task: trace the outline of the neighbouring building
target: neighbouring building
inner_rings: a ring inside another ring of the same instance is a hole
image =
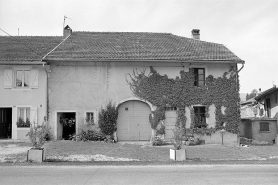
[[[257,112],[262,114],[258,116],[252,116],[250,113],[249,116],[242,117],[242,120],[240,126],[240,136],[248,139],[252,139],[258,141],[262,141],[270,143],[270,144],[275,143],[277,144],[277,133],[278,133],[277,129],[278,121],[277,122],[278,116],[278,89],[275,85],[274,87],[260,93],[255,97],[254,98],[256,106],[251,107],[257,109],[257,106],[261,108],[254,112]]]
[[[43,57],[62,41],[62,37],[20,36],[1,36],[0,39],[0,138],[27,139],[26,135],[29,131],[30,123],[36,122],[37,123],[42,123],[47,115],[47,75],[46,71],[47,66],[41,60]]]
[[[185,127],[194,133],[215,131],[210,136],[206,136],[206,143],[221,143],[220,129],[225,129],[226,142],[237,142],[238,125],[240,121],[238,72],[240,71],[237,64],[244,64],[244,62],[223,45],[199,40],[200,34],[199,30],[192,30],[192,38],[188,38],[166,33],[122,32],[74,32],[67,26],[64,30],[64,41],[41,60],[49,66],[48,72],[49,104],[49,123],[52,129],[55,139],[66,139],[69,134],[79,133],[83,130],[92,129],[87,125],[85,120],[91,120],[96,124],[92,127],[97,130],[98,111],[111,100],[117,104],[119,112],[116,135],[119,141],[128,140],[149,140],[154,133],[149,121],[149,114],[161,107],[166,111],[166,118],[164,122],[165,128],[165,139],[169,141],[172,136],[172,130],[175,126],[180,115],[186,123]],[[143,81],[150,89],[143,89],[141,94],[131,87],[133,83],[142,86]],[[73,124],[69,130],[61,123],[61,119],[71,119]]]

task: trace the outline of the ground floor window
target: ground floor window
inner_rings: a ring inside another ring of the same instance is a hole
[[[194,108],[194,119],[195,127],[198,128],[206,127],[207,124],[206,123],[205,108],[205,106],[197,106],[192,108]]]
[[[30,108],[24,107],[20,107],[19,109],[18,107],[17,123],[17,127],[29,127],[30,125]]]
[[[87,124],[89,124],[93,125],[94,123],[94,112],[86,112],[86,116],[85,120]]]
[[[267,122],[260,122],[260,131],[270,131],[269,128],[269,123]]]

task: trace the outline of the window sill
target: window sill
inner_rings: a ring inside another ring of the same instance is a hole
[[[261,133],[271,133],[271,131],[258,131]]]
[[[31,91],[31,89],[29,88],[13,88],[10,90],[19,91]]]
[[[17,127],[17,129],[22,130],[27,130],[28,129],[29,131],[30,127]]]

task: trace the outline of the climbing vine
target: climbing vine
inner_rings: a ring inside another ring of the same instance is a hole
[[[170,78],[166,75],[161,75],[152,67],[150,67],[150,72],[146,75],[146,70],[140,71],[134,69],[133,74],[129,74],[130,79],[127,80],[131,90],[136,97],[146,100],[157,106],[157,110],[152,114],[154,115],[150,120],[152,128],[155,129],[158,124],[158,120],[165,119],[165,108],[169,106],[176,107],[178,108],[178,116],[176,124],[185,128],[186,121],[185,112],[185,107],[189,107],[191,116],[195,115],[192,106],[199,104],[206,107],[206,117],[209,117],[208,110],[209,112],[209,106],[214,104],[216,108],[215,114],[216,120],[216,124],[215,128],[195,128],[194,119],[191,119],[190,128],[186,130],[191,133],[210,134],[218,130],[224,128],[224,122],[226,131],[233,133],[238,133],[238,124],[240,121],[239,101],[238,86],[236,76],[236,68],[231,67],[229,71],[224,73],[222,77],[215,78],[211,75],[207,76],[205,86],[200,87],[194,86],[194,74],[193,69],[189,69],[190,72],[180,71],[180,76],[174,79]],[[222,106],[226,107],[225,114],[222,114],[221,109]]]

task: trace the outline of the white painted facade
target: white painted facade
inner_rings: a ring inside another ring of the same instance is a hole
[[[0,108],[12,108],[12,130],[11,139],[27,139],[26,135],[29,131],[29,128],[17,128],[17,123],[19,115],[18,109],[23,108],[28,108],[30,111],[30,121],[40,124],[42,123],[47,113],[47,76],[43,65],[0,65]],[[16,87],[16,70],[26,70],[30,71],[28,83],[29,83],[29,87]]]
[[[55,139],[57,139],[58,126],[57,113],[59,112],[76,111],[76,132],[83,130],[91,129],[92,127],[85,124],[85,114],[88,109],[96,113],[96,118],[100,108],[103,107],[111,100],[117,105],[128,100],[135,100],[136,98],[132,93],[126,80],[129,80],[129,74],[133,74],[133,70],[141,71],[146,70],[146,74],[148,74],[151,65],[155,70],[162,75],[166,74],[170,78],[175,78],[180,75],[181,70],[188,72],[190,68],[200,67],[201,68],[205,68],[205,76],[212,75],[217,78],[222,76],[224,72],[228,72],[232,64],[216,63],[199,63],[194,65],[189,62],[136,62],[132,61],[128,62],[77,62],[79,61],[74,62],[64,61],[65,62],[52,61],[50,65],[49,82],[49,103],[50,119],[49,121]],[[206,119],[210,127],[215,125],[215,106],[211,104],[209,111],[210,116]],[[186,108],[187,123],[190,122],[190,115],[189,108]],[[147,102],[153,111],[156,107]],[[93,127],[97,128],[97,124]],[[190,123],[186,125],[189,127]]]

